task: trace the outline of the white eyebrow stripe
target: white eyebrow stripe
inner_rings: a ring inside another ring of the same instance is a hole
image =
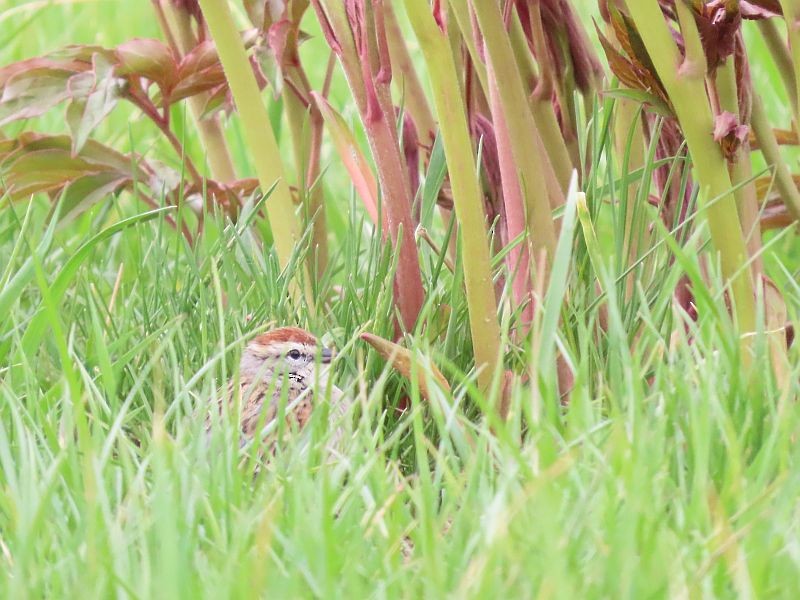
[[[281,355],[295,349],[307,354],[313,354],[313,349],[309,345],[293,342],[282,342],[278,343],[273,343],[265,347],[273,351],[277,354]]]

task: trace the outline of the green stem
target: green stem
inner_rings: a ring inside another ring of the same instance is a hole
[[[387,39],[393,68],[395,72],[395,79],[404,99],[406,108],[412,117],[419,133],[420,141],[424,144],[432,144],[435,138],[436,124],[416,70],[413,64],[404,38],[391,2],[384,3],[385,11],[385,20]]]
[[[751,123],[760,149],[767,163],[775,169],[775,184],[787,209],[795,220],[800,220],[800,194],[794,182],[791,171],[783,159],[779,146],[770,122],[766,114],[760,95],[754,91],[753,97]]]
[[[641,123],[641,113],[638,105],[632,102],[620,99],[614,104],[614,140],[617,156],[623,161],[620,176],[628,178],[628,174],[642,168],[645,163],[645,155],[644,134]],[[625,271],[634,265],[639,258],[640,247],[647,247],[647,240],[642,240],[641,236],[646,234],[646,229],[637,218],[642,209],[636,204],[640,192],[639,185],[635,182],[628,182],[623,188],[626,192],[625,197],[619,200],[624,203],[624,228],[623,251],[627,259]],[[636,275],[635,271],[631,271],[626,278],[626,299],[633,297]]]
[[[755,276],[763,272],[761,255],[762,248],[758,200],[750,162],[749,143],[745,140],[738,152],[729,162],[729,169],[739,216],[747,247],[748,255],[753,258],[752,267]],[[740,116],[738,88],[733,57],[717,69],[714,85],[718,97],[720,109]]]
[[[538,134],[535,122],[529,108],[509,38],[505,30],[499,6],[493,2],[474,2],[473,7],[484,39],[487,57],[491,63],[498,81],[504,83],[498,87],[500,104],[507,120],[511,148],[526,205],[528,225],[534,251],[534,257],[538,257],[543,251],[546,255],[548,266],[555,250],[556,238],[547,192],[543,193],[542,187],[546,179],[537,142]]]
[[[658,73],[671,99],[691,153],[707,216],[712,242],[719,254],[722,274],[730,283],[738,326],[744,333],[755,329],[755,307],[751,274],[747,264],[747,254],[726,162],[719,146],[714,140],[712,134],[714,127],[713,117],[708,103],[700,100],[706,98],[704,58],[689,53],[682,66],[682,58],[656,0],[643,0],[628,3],[629,10]],[[690,16],[681,20],[687,51],[693,48],[699,36],[693,20]],[[688,9],[679,1],[676,6],[680,14]]]
[[[312,228],[312,249],[309,258],[314,267],[311,271],[318,276],[326,269],[328,260],[327,243],[327,226],[325,217],[323,191],[322,185],[316,180],[320,172],[320,149],[323,120],[315,103],[306,101],[311,99],[311,88],[304,73],[300,67],[291,66],[286,69],[285,77],[298,85],[306,98],[301,99],[292,87],[285,86],[283,95],[285,112],[290,130],[296,171],[297,186],[307,211],[305,226]],[[310,224],[307,219],[314,219]]]
[[[463,244],[464,275],[472,338],[479,383],[482,390],[488,390],[500,360],[500,336],[490,263],[489,244],[486,232],[482,196],[475,166],[466,114],[453,57],[446,34],[441,31],[432,17],[427,0],[405,0],[406,9],[422,50],[428,68],[445,151],[456,213],[459,221],[462,239],[470,241]]]
[[[283,268],[289,264],[292,254],[301,236],[301,229],[285,174],[279,149],[252,69],[226,0],[200,0],[200,4],[214,40],[241,120],[245,141],[251,153],[261,188],[267,190],[274,185],[274,190],[266,205],[278,258]],[[305,299],[309,306],[314,306],[306,277]]]
[[[770,53],[777,67],[778,72],[783,82],[792,106],[796,106],[798,101],[796,84],[794,70],[792,60],[783,37],[779,31],[774,19],[762,19],[757,22],[759,30]]]
[[[800,24],[797,19],[798,15],[798,0],[780,0],[780,4],[782,9],[786,25],[794,77],[794,101],[792,105],[795,123],[795,127],[800,126],[800,106],[798,106],[798,100],[800,100]]]
[[[236,173],[218,117],[201,118],[208,94],[203,93],[189,97],[188,102],[191,114],[196,124],[200,138],[207,155],[208,164],[213,178],[226,184],[236,180]],[[197,44],[197,39],[192,29],[189,15],[183,10],[171,2],[161,3],[156,4],[163,9],[158,13],[165,16],[160,20],[166,38],[175,44],[175,49],[183,56],[189,53]]]
[[[551,98],[552,86],[544,81],[552,76],[547,72],[547,59],[539,61],[540,75],[537,79],[536,67],[518,15],[515,10],[511,15],[509,36],[525,90],[533,89],[528,102],[536,126],[537,144],[542,158],[541,160],[547,181],[547,186],[551,209],[561,208],[565,201],[565,194],[569,185],[573,169],[569,152],[556,119]],[[531,6],[531,13],[538,13],[536,7]],[[548,54],[536,54],[541,57]],[[540,96],[537,91],[543,92]]]
[[[448,14],[454,17],[464,43],[471,58],[474,69],[483,92],[484,96],[488,98],[488,82],[485,65],[477,48],[472,31],[472,25],[470,19],[470,14],[471,10],[468,0],[449,0],[450,10]]]

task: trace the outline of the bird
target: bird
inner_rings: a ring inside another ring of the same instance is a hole
[[[238,377],[231,378],[226,391],[219,403],[219,414],[223,411],[222,401],[227,402],[232,414],[236,414],[237,403],[241,401],[240,419],[241,445],[244,445],[269,428],[274,429],[281,400],[284,396],[287,426],[296,425],[297,430],[303,429],[310,419],[315,407],[314,389],[318,390],[317,399],[330,398],[329,422],[334,429],[331,436],[333,445],[340,443],[342,435],[342,418],[348,406],[341,390],[329,382],[329,367],[334,355],[332,350],[322,346],[314,335],[301,328],[288,326],[273,329],[252,339],[245,347],[240,360]],[[205,427],[210,431],[211,421],[209,416]]]

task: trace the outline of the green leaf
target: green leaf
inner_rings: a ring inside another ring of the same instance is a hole
[[[64,265],[48,289],[48,294],[52,302],[59,303],[69,286],[74,280],[80,266],[91,254],[96,245],[117,233],[131,226],[148,221],[176,209],[176,207],[168,206],[143,213],[122,220],[106,228],[92,237],[79,247]],[[32,357],[39,345],[48,325],[48,315],[41,305],[38,311],[31,320],[22,339],[22,346],[27,356]]]
[[[615,88],[617,89],[604,90],[601,94],[617,99],[630,100],[647,106],[651,112],[664,117],[674,117],[674,114],[665,102],[655,95],[642,90],[623,88]]]
[[[430,227],[432,222],[433,214],[434,209],[447,172],[447,166],[443,143],[441,135],[437,134],[436,138],[433,145],[427,171],[423,187],[421,200],[422,204],[422,215],[421,222],[423,226]]]

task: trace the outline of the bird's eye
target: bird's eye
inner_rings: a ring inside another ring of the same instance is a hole
[[[294,360],[298,360],[301,358],[301,354],[299,350],[295,349],[289,351],[287,355],[290,359]]]

